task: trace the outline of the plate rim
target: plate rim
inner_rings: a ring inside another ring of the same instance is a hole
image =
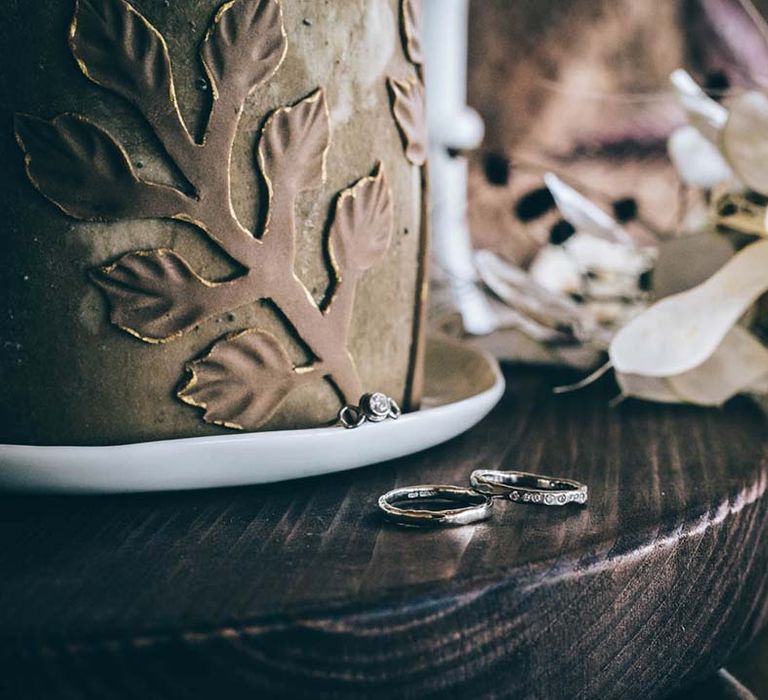
[[[222,440],[229,442],[259,439],[263,441],[292,438],[305,437],[311,434],[321,437],[326,434],[340,434],[340,425],[321,426],[323,427],[241,432],[226,434],[173,438],[106,445],[33,445],[14,443],[0,443],[0,450],[25,448],[37,450],[76,450],[103,451],[145,448],[170,445],[209,444]],[[488,388],[458,400],[405,413],[397,421],[401,424],[422,416],[428,412],[432,414],[452,410],[467,402],[474,402],[487,395],[498,393],[500,399],[505,387],[505,380],[498,361],[493,355],[486,350],[468,345],[462,345],[448,336],[437,336],[437,340],[448,345],[458,345],[462,348],[484,358],[494,375],[494,382]],[[435,339],[434,334],[429,340]]]
[[[489,414],[503,396],[506,384],[497,359],[486,351],[461,344],[449,338],[437,337],[437,341],[481,358],[492,373],[492,383],[486,388],[459,399],[405,414],[398,419],[350,430],[337,426],[176,438],[109,445],[38,445],[0,444],[0,492],[52,494],[119,494],[175,491],[257,485],[343,472],[408,456],[439,445],[467,431]],[[211,459],[211,453],[229,448],[230,452],[222,457],[227,466],[219,470],[208,469],[206,459]],[[316,460],[304,460],[298,450],[282,447],[286,442],[294,444],[306,453],[317,442],[316,448],[325,448]],[[179,457],[167,470],[157,471],[158,465],[175,457]],[[421,431],[406,426],[427,421]],[[197,448],[203,449],[196,457],[193,451]],[[135,468],[127,471],[128,462]],[[367,430],[379,430],[374,435]]]

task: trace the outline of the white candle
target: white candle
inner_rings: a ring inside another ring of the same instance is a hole
[[[498,326],[483,294],[477,286],[467,216],[467,191],[468,163],[464,156],[449,155],[449,149],[464,150],[477,148],[483,139],[484,127],[480,116],[466,104],[468,0],[424,0],[424,38],[426,57],[427,106],[430,142],[430,168],[433,246],[438,275],[445,275],[453,302],[461,314],[466,332],[477,335],[490,333]]]

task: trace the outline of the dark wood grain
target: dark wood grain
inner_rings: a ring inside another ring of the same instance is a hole
[[[768,629],[766,629],[746,648],[737,654],[727,665],[727,671],[731,674],[758,699],[768,698]]]
[[[762,697],[755,694],[725,669],[721,669],[717,673],[670,697],[669,700],[758,700]]]
[[[615,410],[606,405],[613,389],[607,381],[581,394],[554,397],[549,388],[564,377],[514,368],[507,371],[508,391],[498,408],[479,427],[441,447],[399,461],[334,476],[257,488],[127,497],[0,497],[0,694],[5,698],[246,698],[293,697],[328,698],[660,698],[710,675],[757,633],[768,613],[767,481],[768,423],[755,404],[740,398],[719,411],[628,403]],[[374,511],[377,495],[393,486],[422,482],[466,483],[470,470],[478,465],[536,471],[581,479],[590,485],[590,505],[584,511],[501,504],[491,522],[449,531],[407,530],[384,524]]]

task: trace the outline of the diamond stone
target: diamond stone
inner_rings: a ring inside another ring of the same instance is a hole
[[[386,415],[390,408],[387,396],[379,392],[371,394],[369,401],[369,406],[372,412],[378,415]]]

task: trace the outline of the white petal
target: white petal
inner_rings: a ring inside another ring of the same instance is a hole
[[[582,278],[578,265],[561,246],[546,245],[535,256],[529,269],[529,274],[534,281],[549,291],[563,294],[580,293],[582,288]]]
[[[501,258],[490,250],[477,250],[474,257],[476,269],[481,280],[505,305],[541,325],[549,327],[550,335],[553,328],[570,327],[578,339],[595,343],[607,349],[608,337],[597,325],[594,319],[583,304],[579,304],[573,301],[561,291],[553,292],[537,283],[529,273]],[[562,330],[557,334],[562,338]]]
[[[685,70],[677,69],[670,76],[670,80],[677,94],[678,99],[687,113],[689,122],[697,128],[702,134],[713,142],[717,142],[717,138],[720,131],[726,123],[728,112],[721,104],[709,97]]]
[[[741,392],[764,393],[767,388],[765,381],[768,376],[768,351],[753,335],[737,325],[729,332],[713,354],[704,363],[693,369],[673,377],[649,377],[638,375],[617,373],[616,377],[624,396],[665,403],[688,403],[706,406],[718,406]]]
[[[711,188],[734,178],[733,172],[716,147],[711,141],[704,137],[696,127],[689,125],[685,125],[675,130],[668,139],[667,147],[669,155],[681,179],[687,184],[694,187]]]
[[[745,392],[756,394],[761,394],[763,395],[768,394],[768,372],[754,381],[750,386],[745,389]]]
[[[768,394],[768,350],[746,329],[736,326],[729,332],[713,354],[702,365],[683,373],[669,377],[656,377],[616,372],[615,377],[621,389],[622,396],[663,403],[688,403],[706,406],[718,406],[739,393]],[[576,390],[592,384],[611,364],[606,364],[591,376],[572,386],[555,388],[556,393]]]
[[[616,372],[615,376],[623,396],[636,398],[653,402],[664,403],[681,403],[681,398],[670,388],[667,378],[650,377]]]
[[[589,312],[594,318],[596,322],[605,326],[611,326],[615,329],[624,325],[628,322],[635,316],[646,308],[646,304],[639,302],[635,302],[595,300],[588,298],[584,305]]]
[[[684,401],[701,405],[719,406],[733,396],[752,387],[768,372],[768,351],[748,330],[736,325],[728,334],[714,353],[703,363],[694,369],[669,379],[670,386]]]
[[[609,241],[584,233],[575,233],[563,246],[570,256],[577,262],[579,269],[590,274],[584,285],[584,294],[590,302],[603,302],[596,305],[590,305],[590,309],[601,322],[613,324],[620,320],[625,321],[637,312],[637,308],[628,315],[628,304],[623,299],[635,299],[646,296],[641,288],[640,281],[641,275],[653,267],[656,257],[656,250],[630,246]]]
[[[609,353],[613,364],[618,372],[659,377],[667,377],[682,373],[700,365],[712,355],[726,335],[744,313],[768,287],[768,241],[761,241],[744,248],[708,280],[693,289],[665,298],[634,318],[616,334],[612,342]]]
[[[474,258],[478,275],[484,284],[501,300],[510,306],[516,307],[525,306],[538,309],[545,315],[565,320],[578,318],[582,307],[560,293],[554,293],[538,284],[529,273],[520,268],[509,263],[490,250],[485,249],[476,251]],[[569,267],[566,275],[570,278],[573,270]]]
[[[747,91],[734,100],[730,106],[728,119],[722,132],[722,147],[723,153],[738,177],[749,187],[760,193],[768,195],[768,96],[760,91]]]
[[[562,216],[578,230],[606,239],[630,244],[634,243],[630,235],[609,215],[589,200],[549,171],[544,176],[545,184],[550,191]]]
[[[651,269],[656,258],[656,249],[644,249],[613,242],[579,231],[568,239],[563,246],[570,256],[577,262],[581,269],[613,274],[623,276],[637,277],[644,272]]]
[[[481,289],[473,283],[469,282],[461,285],[453,285],[453,302],[461,315],[464,330],[468,335],[480,336],[490,334],[499,327],[499,323]]]

